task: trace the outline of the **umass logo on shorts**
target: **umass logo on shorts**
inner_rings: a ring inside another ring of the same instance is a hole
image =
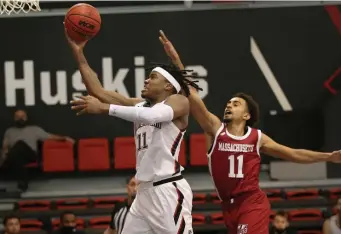
[[[237,234],[247,234],[247,230],[248,230],[247,226],[249,225],[246,224],[240,224],[238,225]]]

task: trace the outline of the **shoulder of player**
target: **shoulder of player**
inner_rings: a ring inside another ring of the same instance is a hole
[[[188,104],[189,106],[189,102],[188,99],[184,96],[180,94],[175,94],[171,95],[166,99],[165,104],[169,104],[186,105]]]
[[[111,213],[113,215],[114,215],[122,209],[126,207],[128,207],[127,201],[122,201],[124,202],[120,202],[116,203]]]

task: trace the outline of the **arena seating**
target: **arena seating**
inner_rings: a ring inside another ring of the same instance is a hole
[[[133,137],[118,137],[113,140],[113,153],[111,153],[110,146],[110,142],[106,139],[101,138],[87,139],[79,139],[76,149],[68,142],[63,142],[51,140],[45,141],[42,148],[42,171],[51,173],[70,172],[77,170],[83,172],[89,171],[93,172],[100,171],[108,171],[113,168],[118,170],[133,169],[135,168],[136,161],[135,156],[135,141]],[[193,134],[190,139],[190,164],[196,166],[203,166],[207,165],[206,152],[206,146],[204,134]],[[187,160],[186,142],[182,140],[179,156],[179,162],[182,166],[186,166]],[[29,164],[28,167],[39,167],[40,162]],[[111,160],[114,164],[111,166]]]
[[[42,229],[43,225],[44,224],[40,221],[35,219],[25,219],[21,220],[21,230],[24,231],[38,231]]]
[[[59,172],[74,171],[75,169],[74,152],[73,144],[67,141],[62,141],[46,140],[43,145],[42,153],[43,157],[42,156],[43,171],[46,172]]]
[[[91,201],[94,203],[92,203],[94,208],[110,208],[114,207],[115,204],[119,202],[122,202],[126,199],[123,197],[98,197],[100,198],[95,198]]]
[[[118,137],[114,139],[114,165],[116,169],[131,169],[135,168],[136,160],[136,156],[135,158],[136,153],[135,146],[135,141],[133,137]]]
[[[56,209],[61,210],[68,210],[83,209],[87,208],[89,201],[89,199],[87,198],[70,198],[68,199],[60,199],[56,201]]]
[[[87,196],[59,198],[60,199],[49,199],[21,200],[16,203],[15,209],[22,218],[24,231],[41,231],[43,228],[43,222],[35,217],[44,217],[50,221],[54,230],[59,224],[58,217],[61,211],[66,209],[74,211],[78,217],[77,225],[80,229],[89,230],[91,234],[96,234],[102,232],[107,226],[110,221],[109,215],[116,203],[121,202],[125,200],[125,195],[119,196],[99,196],[91,197]],[[282,189],[272,189],[264,190],[270,200],[272,211],[270,214],[270,221],[273,220],[274,215],[277,210],[282,209],[288,211],[292,227],[296,229],[302,234],[310,234],[321,233],[321,227],[324,219],[334,213],[332,208],[335,203],[335,195],[340,192],[340,188],[327,188],[319,189],[301,188],[288,190]],[[202,192],[194,193],[193,200],[193,223],[195,231],[199,232],[207,230],[225,230],[223,218],[218,198],[215,192]]]
[[[109,144],[107,139],[103,138],[98,138],[96,139],[80,139],[78,145],[78,169],[81,171],[96,171],[109,170],[110,168]]]
[[[42,166],[43,172],[56,173],[77,171],[101,171],[133,169],[135,165],[135,142],[133,137],[118,137],[111,142],[106,139],[81,139],[75,147],[67,142],[46,141],[42,148]],[[33,234],[43,231],[46,220],[51,220],[51,225],[55,230],[59,224],[58,216],[64,210],[73,210],[78,216],[77,224],[80,229],[90,230],[90,234],[102,233],[103,229],[107,227],[110,220],[109,214],[115,204],[125,200],[125,195],[109,196],[83,196],[76,197],[63,197],[47,199],[22,199],[16,202],[15,209],[22,218],[23,222],[23,231]],[[313,234],[320,233],[323,220],[334,212],[332,206],[341,193],[341,188],[320,189],[314,188],[280,189],[275,188],[264,190],[272,206],[272,211],[269,216],[271,221],[276,211],[282,209],[288,211],[292,226],[302,234]],[[212,191],[200,191],[193,194],[193,224],[196,232],[208,230],[225,230],[222,213],[220,207],[220,201],[216,193]],[[187,141],[182,142],[179,160],[181,164],[185,166],[188,158],[190,166],[207,166],[206,145],[205,136],[201,134],[191,134],[188,143],[188,150],[186,149]]]
[[[190,165],[193,166],[207,166],[208,162],[207,161],[206,151],[207,153],[206,144],[206,139],[204,134],[192,134],[189,141],[190,149],[189,155],[190,157]]]

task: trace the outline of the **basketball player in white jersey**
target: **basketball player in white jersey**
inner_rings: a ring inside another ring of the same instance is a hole
[[[78,100],[72,101],[73,109],[79,111],[77,114],[89,113],[94,114],[106,114],[126,120],[134,123],[137,162],[136,167],[136,178],[138,182],[137,196],[132,205],[126,219],[122,234],[154,233],[161,234],[173,234],[192,233],[192,219],[191,215],[192,205],[192,192],[190,186],[181,174],[182,168],[178,162],[178,157],[183,136],[188,123],[189,105],[188,99],[179,92],[189,95],[188,84],[199,89],[196,84],[186,78],[186,72],[178,70],[175,66],[160,65],[153,68],[146,81],[141,95],[143,99],[125,97],[115,92],[104,90],[99,81],[96,74],[89,66],[83,53],[86,42],[77,43],[71,40],[66,33],[66,37],[73,52],[87,90],[91,96],[82,97]]]
[[[341,198],[338,198],[335,208],[337,211],[337,213],[324,221],[323,226],[323,234],[341,234]]]

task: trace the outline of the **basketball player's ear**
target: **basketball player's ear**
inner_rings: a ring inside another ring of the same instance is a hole
[[[251,115],[247,112],[246,112],[243,117],[245,121],[249,120],[251,117]]]
[[[173,85],[168,82],[166,82],[165,87],[166,92],[167,91],[171,91],[173,89]]]

